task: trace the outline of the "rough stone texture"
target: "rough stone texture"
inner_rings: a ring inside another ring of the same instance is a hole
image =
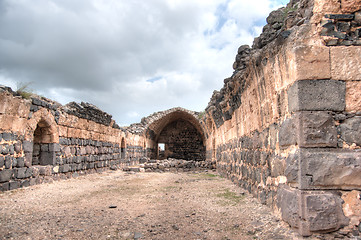
[[[335,124],[332,117],[331,113],[327,112],[301,112],[299,115],[299,122],[300,126],[299,131],[299,139],[298,143],[300,147],[337,147],[337,132]]]
[[[299,213],[299,204],[300,206],[299,200],[300,202],[299,196],[297,191],[290,188],[287,186],[283,185],[278,189],[277,194],[277,204],[278,208],[282,209],[281,213],[282,215],[282,219],[288,223],[292,226],[296,228],[299,228],[300,223],[301,219]]]
[[[334,80],[361,80],[361,68],[359,67],[361,64],[361,47],[351,46],[347,47],[343,46],[336,47],[332,47],[330,50],[331,60],[331,78]]]
[[[321,149],[301,149],[299,159],[300,163],[299,188],[302,189],[347,189],[351,190],[360,187],[361,177],[361,151],[343,150]]]
[[[341,0],[341,6],[342,12],[347,13],[352,13],[361,10],[361,1],[357,0]]]
[[[330,64],[329,49],[326,47],[321,47],[311,46],[313,47],[305,46],[297,46],[295,50],[296,69],[296,73],[295,80],[302,80],[325,79],[329,79],[331,76],[330,68]]]
[[[360,95],[361,91],[361,81],[347,81],[346,84],[346,111],[349,112],[361,112],[361,99]]]
[[[361,146],[361,116],[355,116],[355,117],[347,119],[340,125],[341,129],[341,138],[349,145],[356,144],[359,146]]]
[[[304,196],[305,211],[305,216],[304,216],[307,221],[308,229],[309,232],[320,231],[329,231],[336,230],[343,226],[347,225],[349,221],[344,215],[342,209],[342,199],[338,196],[334,194],[330,193],[311,193],[308,195]],[[304,227],[303,231],[307,231]]]
[[[277,192],[277,205],[281,210],[282,218],[292,226],[299,229],[302,235],[307,236],[311,235],[313,232],[324,231],[331,231],[336,230],[348,224],[349,220],[344,214],[342,210],[342,206],[343,200],[337,195],[333,193],[328,193],[320,191],[305,192],[282,185]]]
[[[288,91],[288,95],[289,111],[343,111],[345,108],[345,83],[341,81],[325,80],[301,80],[303,81],[298,81],[293,84]]]

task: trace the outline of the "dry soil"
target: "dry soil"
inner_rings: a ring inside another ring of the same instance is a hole
[[[214,172],[160,173],[127,173],[120,171],[110,171],[77,178],[39,185],[0,194],[0,239],[154,239],[213,239],[217,240],[236,239],[300,239],[297,234],[271,212],[269,208],[263,205],[229,181],[219,176]]]

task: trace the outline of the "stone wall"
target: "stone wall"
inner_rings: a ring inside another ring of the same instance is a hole
[[[144,156],[144,139],[119,128],[109,114],[103,112],[91,104],[83,103],[79,104],[73,103],[63,106],[46,98],[36,97],[26,100],[8,88],[1,86],[0,91],[0,140],[0,190],[4,191],[55,180],[68,178],[90,173],[102,171],[106,169],[115,169],[126,166],[137,164],[140,158]]]
[[[203,160],[205,156],[207,162],[177,160],[149,161],[144,166],[151,170],[160,170],[177,165],[209,167],[216,163],[217,171],[249,191],[263,203],[272,207],[288,223],[303,235],[334,232],[335,237],[342,238],[360,235],[361,224],[361,71],[360,22],[361,0],[292,0],[287,6],[271,13],[261,35],[255,39],[252,47],[242,45],[238,50],[233,67],[235,71],[231,77],[224,79],[224,88],[214,92],[203,114],[180,108],[175,108],[153,114],[128,127],[120,128],[108,114],[88,103],[73,103],[63,106],[51,100],[39,97],[24,99],[7,87],[0,87],[0,190],[3,191],[104,170],[134,165],[158,156],[158,143],[167,142],[169,157]],[[183,145],[176,151],[176,145],[189,138],[195,136],[194,146]]]
[[[206,109],[206,113],[202,121],[207,137],[207,159],[216,161],[219,172],[250,192],[262,202],[271,206],[293,227],[297,228],[303,236],[340,230],[334,235],[342,237],[360,234],[361,208],[361,146],[360,142],[361,90],[361,58],[358,33],[360,27],[359,16],[361,8],[361,1],[345,1],[302,0],[290,2],[286,7],[271,13],[260,37],[255,39],[253,47],[241,46],[238,51],[234,65],[235,72],[231,77],[224,80],[224,87],[219,91],[215,91]]]

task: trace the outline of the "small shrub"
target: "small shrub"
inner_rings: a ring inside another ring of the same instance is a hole
[[[26,99],[30,99],[30,97],[34,95],[33,90],[28,87],[33,83],[29,82],[26,83],[20,82],[17,83],[17,88],[16,93]]]

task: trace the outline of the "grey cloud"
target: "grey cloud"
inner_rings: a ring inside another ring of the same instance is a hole
[[[22,1],[0,0],[0,78],[13,79],[13,81],[34,82],[32,87],[45,96],[64,103],[70,99],[91,102],[113,115],[118,122],[128,124],[141,118],[129,113],[136,111],[140,116],[174,106],[179,106],[201,111],[206,105],[213,90],[221,86],[224,78],[232,73],[232,63],[237,48],[243,42],[236,42],[246,38],[239,33],[225,37],[218,34],[217,24],[204,24],[206,14],[214,15],[218,5],[229,4],[233,1],[242,0],[217,0],[219,4],[213,2],[181,1],[173,1],[174,7],[170,1],[162,0],[103,1],[97,0],[26,0]],[[166,79],[163,85],[158,82],[146,85],[146,79],[161,77]],[[221,15],[226,21],[230,14],[228,10]],[[211,46],[222,46],[218,54]],[[194,87],[188,78],[194,77]],[[206,37],[202,34],[206,31],[211,35]],[[182,81],[182,77],[188,77],[187,81]],[[243,25],[238,26],[241,32]]]

